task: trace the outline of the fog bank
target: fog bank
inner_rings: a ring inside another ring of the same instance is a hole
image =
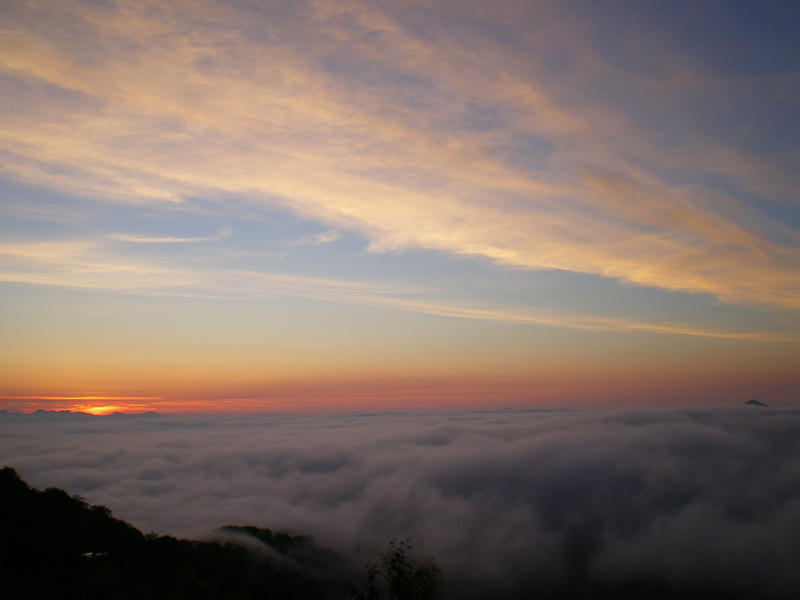
[[[113,509],[115,514],[144,530],[200,537],[227,523],[248,524],[314,535],[320,542],[360,557],[371,557],[393,537],[411,536],[420,554],[434,556],[452,582],[474,580],[518,592],[573,581],[614,581],[655,578],[678,585],[705,582],[787,596],[800,582],[796,574],[800,540],[800,410],[740,407],[705,409],[562,412],[520,411],[287,416],[128,418],[0,415],[0,462],[14,467],[32,486],[57,486]]]

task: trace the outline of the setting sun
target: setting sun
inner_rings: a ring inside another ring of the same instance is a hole
[[[71,410],[74,410],[89,413],[95,415],[102,415],[109,414],[122,409],[123,407],[115,405],[96,406],[78,405],[74,405]]]

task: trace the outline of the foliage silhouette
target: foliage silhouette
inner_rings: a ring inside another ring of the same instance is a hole
[[[440,585],[441,571],[431,557],[419,563],[411,554],[413,548],[409,538],[399,540],[391,539],[388,550],[380,554],[378,561],[367,563],[366,583],[364,589],[354,595],[357,600],[378,600],[387,596],[391,600],[433,600],[436,596]]]
[[[145,535],[130,525],[113,517],[105,506],[91,506],[83,499],[54,488],[41,491],[30,488],[12,468],[0,469],[0,588],[4,600],[48,598],[73,599],[191,599],[345,598],[349,587],[342,557],[315,545],[310,537],[275,534],[266,529],[229,527],[270,547],[270,553],[258,553],[232,543],[190,541],[151,533]],[[285,560],[272,560],[277,555]]]

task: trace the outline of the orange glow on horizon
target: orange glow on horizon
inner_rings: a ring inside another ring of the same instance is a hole
[[[93,395],[71,395],[67,396],[43,395],[28,395],[24,396],[18,395],[12,396],[0,396],[0,400],[21,400],[44,401],[101,401],[112,400],[141,401],[156,401],[164,399],[156,396],[115,396]]]
[[[139,413],[150,411],[166,414],[218,414],[340,412],[371,410],[476,410],[498,408],[582,408],[629,405],[668,405],[692,403],[737,403],[755,396],[777,404],[793,401],[799,380],[795,377],[773,373],[768,386],[755,374],[742,374],[735,379],[677,372],[665,375],[606,372],[602,374],[577,373],[534,377],[437,377],[336,380],[279,381],[184,388],[160,389],[161,395],[92,394],[0,396],[0,407],[13,411],[32,412],[39,409],[82,412],[95,415],[106,415],[114,412]]]
[[[46,410],[80,412],[98,416],[110,414],[116,412],[141,412],[151,410],[164,398],[155,396],[124,396],[90,395],[59,396],[53,395],[37,395],[23,396],[0,396],[0,402],[8,404],[11,409],[17,409],[23,412],[33,412],[37,410]]]
[[[83,412],[98,416],[110,414],[117,411],[125,407],[115,405],[93,406],[77,405],[73,408],[79,412]]]

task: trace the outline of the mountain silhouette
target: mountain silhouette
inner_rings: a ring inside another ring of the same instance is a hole
[[[311,537],[274,533],[266,529],[230,526],[226,530],[248,536],[270,552],[255,552],[243,545],[225,541],[195,541],[154,534],[144,534],[129,524],[113,517],[109,508],[90,504],[55,487],[40,491],[28,486],[12,468],[6,467],[0,470],[0,494],[3,504],[0,514],[0,589],[5,600],[51,598],[72,599],[185,599],[347,598],[350,594],[348,561],[334,552],[318,547]]]
[[[752,399],[744,403],[747,405],[761,407],[768,407],[771,406],[767,404],[754,399]]]

